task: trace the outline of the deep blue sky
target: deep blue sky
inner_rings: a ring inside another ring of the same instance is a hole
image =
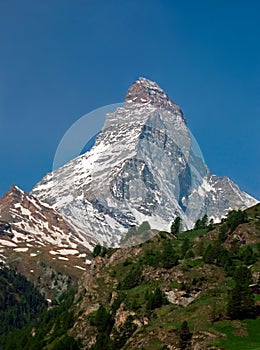
[[[260,0],[200,0],[194,1],[154,0],[84,0],[22,0],[0,0],[0,124],[1,128],[0,147],[1,174],[0,179],[0,194],[6,191],[11,184],[15,183],[27,191],[47,172],[51,170],[54,154],[60,140],[70,125],[87,112],[102,106],[123,101],[126,91],[131,83],[141,76],[155,80],[183,110],[191,130],[198,141],[210,170],[218,175],[227,175],[243,189],[260,199],[259,153],[260,79]]]

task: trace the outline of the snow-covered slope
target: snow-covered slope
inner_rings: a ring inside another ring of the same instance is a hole
[[[57,210],[86,233],[103,244],[117,245],[129,227],[137,225],[146,220],[155,228],[168,230],[171,222],[176,216],[181,216],[185,228],[190,228],[196,220],[205,214],[218,220],[231,209],[244,208],[256,204],[256,200],[240,190],[230,179],[211,175],[204,161],[199,149],[186,124],[182,111],[164,92],[156,83],[141,77],[128,90],[124,106],[117,109],[114,113],[108,114],[103,128],[91,150],[69,162],[59,169],[45,176],[32,190],[32,194]]]
[[[86,235],[81,233],[79,228],[74,227],[55,210],[47,205],[42,203],[36,198],[24,192],[16,186],[12,186],[8,192],[0,199],[0,260],[5,261],[5,256],[11,255],[6,250],[7,247],[18,253],[26,253],[32,257],[39,255],[43,249],[56,258],[59,259],[69,260],[69,256],[79,257],[79,265],[83,264],[93,247],[89,242],[92,242]]]

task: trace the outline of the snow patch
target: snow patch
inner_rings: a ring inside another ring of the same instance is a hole
[[[86,269],[80,266],[76,265],[73,266],[81,270],[86,271]]]
[[[19,252],[27,252],[29,248],[27,247],[21,247],[19,248],[14,248],[14,251]]]
[[[16,247],[17,245],[14,243],[10,241],[2,239],[0,239],[0,245],[12,247]]]
[[[86,257],[86,253],[81,253],[83,254],[79,254],[78,257],[79,258],[85,258]]]
[[[65,255],[74,255],[79,254],[79,251],[74,249],[60,249],[56,252],[58,252],[58,254]]]
[[[56,255],[60,253],[57,252],[52,250],[48,252],[52,255]]]

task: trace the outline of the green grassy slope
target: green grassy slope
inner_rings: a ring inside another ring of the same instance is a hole
[[[26,339],[25,349],[53,349],[125,350],[136,349],[150,350],[183,349],[200,349],[255,350],[260,348],[260,314],[259,287],[260,273],[260,231],[259,220],[260,206],[258,205],[243,212],[233,212],[222,224],[208,226],[204,229],[187,231],[176,236],[166,232],[159,232],[150,240],[140,245],[123,249],[108,250],[104,256],[97,255],[86,273],[80,279],[74,299],[70,296],[69,302],[53,308],[26,329],[21,332]],[[191,339],[180,331],[184,321],[188,322],[189,331],[192,335]],[[236,300],[236,288],[241,291],[241,300]],[[51,324],[46,325],[47,319],[52,319]],[[41,345],[37,344],[37,339],[41,339]],[[241,278],[237,277],[238,270],[241,274]],[[185,335],[188,340],[184,341]]]

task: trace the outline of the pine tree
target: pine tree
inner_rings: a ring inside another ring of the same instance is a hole
[[[235,272],[233,277],[235,284],[231,291],[230,296],[228,302],[227,312],[228,316],[232,319],[237,319],[254,318],[256,312],[255,308],[255,304],[253,294],[249,286],[252,282],[252,276],[251,272],[248,268],[244,266],[239,266]]]
[[[147,310],[153,310],[160,307],[164,304],[166,303],[166,299],[163,294],[160,288],[157,287],[154,293],[152,293],[148,296],[147,307],[146,305]]]
[[[223,224],[220,228],[219,230],[218,239],[219,242],[224,243],[227,238],[228,235],[227,234],[228,228],[227,230],[227,225]]]
[[[257,258],[253,251],[253,250],[250,246],[246,246],[240,254],[240,258],[243,260],[244,264],[249,265],[254,264],[256,262]]]
[[[171,234],[175,235],[179,233],[180,231],[181,223],[181,219],[180,217],[176,217],[171,226]]]
[[[213,248],[212,244],[209,244],[205,250],[203,254],[203,261],[206,263],[210,264],[214,262],[214,259],[212,254],[213,250]]]
[[[118,285],[118,290],[130,289],[133,288],[140,283],[141,276],[142,274],[142,270],[141,266],[137,265],[133,265],[129,272],[124,278]]]
[[[102,248],[102,246],[98,244],[94,247],[94,249],[92,255],[95,257],[99,255],[100,255]]]
[[[179,345],[181,350],[184,350],[189,348],[191,344],[192,334],[189,329],[189,327],[187,321],[184,321],[181,326],[180,335],[180,343]]]
[[[230,212],[227,217],[227,225],[228,225],[230,229],[230,233],[231,233],[235,230],[238,225],[243,223],[246,222],[247,219],[246,214],[244,211],[238,210],[234,210]]]
[[[191,244],[190,245],[190,241],[188,237],[186,237],[183,242],[181,248],[181,255],[183,259],[185,256],[185,255],[189,249]]]
[[[206,214],[202,217],[201,221],[201,225],[203,229],[207,227],[208,223],[208,216]]]
[[[208,222],[208,216],[205,214],[202,218],[197,220],[195,223],[194,230],[204,229],[207,228]]]
[[[110,314],[102,304],[97,311],[95,316],[94,323],[97,328],[99,332],[105,332],[109,333],[113,325],[113,320]]]
[[[114,349],[112,350],[122,349],[129,338],[130,338],[137,328],[137,326],[134,322],[133,323],[134,319],[132,315],[129,315],[126,320],[124,324],[119,327],[118,332],[116,329],[114,332],[114,343],[112,348],[111,346],[111,350]],[[110,348],[105,347],[101,349],[103,350],[107,350]]]
[[[168,269],[178,264],[178,257],[172,246],[170,242],[164,242],[163,245],[163,250],[161,258],[162,260],[162,267]]]

